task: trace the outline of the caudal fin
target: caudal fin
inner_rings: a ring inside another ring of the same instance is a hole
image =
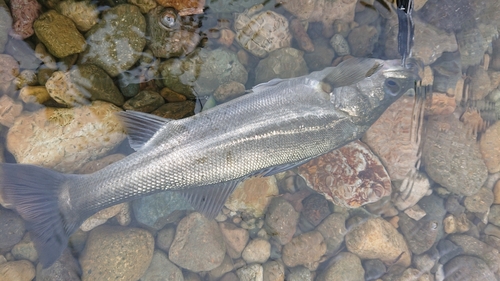
[[[0,190],[3,192],[4,200],[8,205],[12,205],[23,218],[26,222],[26,226],[30,233],[39,257],[39,260],[45,268],[53,264],[61,255],[63,251],[67,246],[69,235],[75,231],[79,225],[78,221],[73,222],[67,221],[69,216],[60,210],[58,200],[61,189],[64,184],[68,182],[68,175],[61,174],[52,170],[30,165],[10,164],[0,164]]]

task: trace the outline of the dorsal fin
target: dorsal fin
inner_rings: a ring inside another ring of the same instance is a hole
[[[379,70],[382,66],[379,60],[367,58],[351,58],[345,61],[344,61],[337,66],[332,68],[331,72],[327,74],[323,80],[323,82],[328,83],[332,88],[334,88],[352,85],[372,75]]]
[[[141,112],[128,110],[126,111],[118,112],[117,114],[121,120],[127,131],[130,145],[136,151],[142,148],[156,133],[160,129],[167,123],[171,121],[172,119],[163,118],[158,116]]]

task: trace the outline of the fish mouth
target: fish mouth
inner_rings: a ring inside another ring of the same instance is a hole
[[[388,77],[411,79],[417,81],[421,80],[420,73],[423,73],[423,64],[416,59],[412,58],[407,58],[406,63],[403,65],[400,59],[385,61],[386,67],[385,72],[389,74],[385,76]]]

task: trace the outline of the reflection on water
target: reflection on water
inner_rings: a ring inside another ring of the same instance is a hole
[[[42,270],[39,256],[20,216],[7,208],[15,207],[0,195],[0,246],[0,280],[72,280],[347,280],[498,280],[500,260],[500,52],[500,3],[496,0],[416,0],[412,15],[415,28],[411,57],[422,63],[421,84],[428,89],[426,96],[410,92],[392,104],[359,141],[293,169],[273,176],[248,179],[238,186],[215,219],[210,220],[195,211],[187,199],[178,192],[164,192],[107,208],[90,217],[70,238],[69,246],[53,266]],[[151,113],[165,118],[180,119],[221,104],[241,96],[257,84],[279,78],[298,77],[343,62],[348,56],[399,59],[398,24],[394,3],[378,1],[328,0],[299,1],[219,0],[72,1],[0,0],[0,162],[34,164],[66,173],[90,174],[134,152],[115,113],[124,109]]]

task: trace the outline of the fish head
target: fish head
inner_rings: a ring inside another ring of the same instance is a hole
[[[390,105],[405,93],[415,88],[416,82],[421,79],[418,74],[419,70],[419,66],[416,61],[411,60],[407,61],[406,65],[402,65],[400,60],[362,59],[364,78],[351,85],[333,88],[330,94],[330,100],[336,109],[348,115],[358,126],[371,126]]]

